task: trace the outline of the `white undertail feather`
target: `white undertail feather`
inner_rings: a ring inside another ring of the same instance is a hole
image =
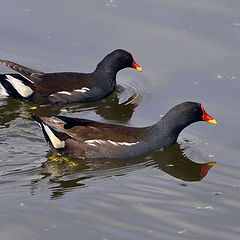
[[[23,84],[21,80],[18,79],[13,77],[10,75],[6,75],[6,79],[10,84],[11,82],[11,84],[20,95],[25,98],[31,96],[33,92],[33,91],[30,87]]]
[[[8,94],[6,89],[0,84],[0,96],[5,97],[9,96],[9,94]]]
[[[55,136],[55,135],[47,125],[43,123],[43,127],[51,142],[54,148],[58,149],[60,148],[64,148],[65,146],[65,141],[61,141],[60,139]]]

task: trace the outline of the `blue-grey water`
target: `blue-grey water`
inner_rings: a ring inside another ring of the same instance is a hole
[[[59,1],[1,0],[0,13],[0,58],[10,60],[45,72],[66,71],[91,72],[104,56],[113,50],[122,48],[131,52],[144,71],[140,73],[131,69],[122,70],[117,76],[118,88],[113,94],[96,103],[78,104],[66,106],[44,107],[33,110],[34,104],[24,103],[8,98],[0,98],[0,238],[6,240],[72,239],[133,240],[178,239],[195,240],[238,240],[240,233],[240,166],[239,141],[240,61],[240,2],[236,0],[210,0],[206,1],[188,0],[135,0],[131,1],[109,0],[77,1]],[[51,154],[39,126],[30,118],[33,113],[42,116],[50,116],[59,114],[133,126],[144,126],[155,123],[174,105],[187,100],[201,102],[208,113],[219,122],[216,126],[201,122],[195,123],[184,130],[176,145],[163,151],[156,151],[135,159],[117,160],[78,160]],[[208,162],[217,162],[201,180],[200,172],[203,164]],[[4,66],[0,66],[0,73],[12,72]]]

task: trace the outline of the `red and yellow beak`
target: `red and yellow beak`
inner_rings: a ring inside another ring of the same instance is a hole
[[[208,114],[207,114],[202,105],[201,103],[201,107],[203,114],[202,119],[207,122],[213,124],[217,124],[217,121]]]
[[[133,62],[132,67],[136,69],[137,71],[142,72],[143,71],[141,67],[133,60]]]

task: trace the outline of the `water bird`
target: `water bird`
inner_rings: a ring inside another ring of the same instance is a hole
[[[76,102],[87,102],[96,101],[101,99],[113,92],[116,86],[116,76],[117,72],[125,68],[133,68],[141,72],[142,68],[136,63],[132,55],[128,52],[122,49],[118,49],[105,56],[92,73],[64,72],[50,73],[46,73],[20,65],[16,63],[6,60],[0,60],[0,63],[16,71],[18,73],[8,74],[0,74],[0,95],[5,96],[10,96],[16,99],[30,101],[39,104],[45,104],[49,105],[56,104],[66,104]]]
[[[176,143],[178,136],[183,129],[194,122],[203,121],[214,124],[217,124],[216,120],[206,113],[202,104],[195,102],[185,102],[175,106],[165,114],[165,116],[156,123],[150,126],[144,127],[138,127],[126,126],[118,124],[113,124],[103,123],[91,120],[75,118],[63,116],[55,116],[55,118],[41,117],[35,115],[31,116],[40,124],[45,138],[52,150],[78,158],[119,158],[117,159],[136,157],[152,151],[169,147]]]

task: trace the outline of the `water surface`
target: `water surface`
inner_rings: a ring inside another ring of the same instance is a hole
[[[2,0],[0,11],[0,57],[47,72],[62,71],[74,71],[89,72],[94,70],[98,62],[107,54],[116,48],[123,48],[131,52],[144,71],[140,73],[131,69],[126,69],[117,74],[118,87],[114,93],[97,103],[77,104],[65,106],[43,107],[32,111],[34,104],[21,102],[8,98],[0,100],[0,230],[2,239],[122,239],[152,240],[157,239],[217,239],[239,240],[240,228],[239,191],[240,185],[239,168],[239,110],[240,76],[239,72],[240,10],[240,2],[235,0],[188,1],[163,0],[120,1],[116,0],[84,1],[10,1]],[[202,122],[196,123],[187,128],[180,136],[178,143],[166,150],[153,152],[135,159],[117,160],[78,160],[50,153],[40,128],[31,118],[32,113],[42,116],[50,116],[59,114],[133,126],[146,126],[154,123],[174,105],[187,100],[201,102],[208,113],[220,123],[216,126]],[[205,176],[201,176],[201,169],[207,162],[217,162]],[[0,73],[10,72],[4,66],[0,66]]]

